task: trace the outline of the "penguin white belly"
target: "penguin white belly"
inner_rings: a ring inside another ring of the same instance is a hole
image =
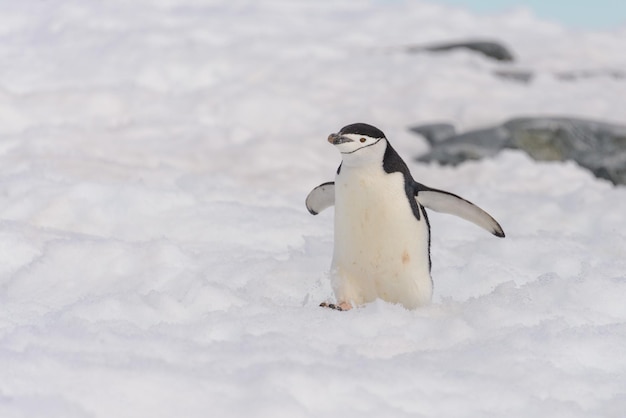
[[[429,263],[429,229],[422,212],[419,221],[414,215],[406,194],[403,175],[399,172],[388,174],[379,166],[354,168],[343,167],[335,182],[335,220],[334,252],[331,273],[331,278],[338,303],[349,302],[354,305],[361,305],[379,298],[392,303],[399,303],[410,309],[429,303],[432,295],[432,286]]]

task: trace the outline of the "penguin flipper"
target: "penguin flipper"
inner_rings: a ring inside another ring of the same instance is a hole
[[[445,191],[434,189],[418,184],[416,191],[416,199],[420,204],[429,209],[439,212],[455,215],[475,224],[483,228],[498,237],[505,238],[505,234],[502,228],[496,220],[486,212],[474,204],[454,194]]]
[[[334,205],[335,201],[335,182],[326,182],[313,189],[308,195],[305,202],[308,210],[313,216],[318,214],[327,208]]]

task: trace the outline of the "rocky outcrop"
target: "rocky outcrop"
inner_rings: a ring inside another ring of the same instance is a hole
[[[411,53],[424,52],[445,52],[456,49],[465,49],[478,52],[490,58],[500,61],[513,61],[515,56],[502,44],[498,42],[485,40],[466,40],[468,41],[450,42],[445,42],[433,44],[411,46],[407,47],[407,51]]]
[[[474,160],[495,155],[502,149],[521,149],[538,161],[559,161],[572,160],[593,172],[597,177],[607,179],[616,184],[626,184],[626,126],[575,118],[529,117],[512,119],[499,126],[471,131],[460,134],[454,133],[454,127],[449,124],[440,124],[420,125],[409,129],[425,137],[431,145],[431,150],[426,154],[418,157],[418,161],[436,161],[442,164],[458,164],[467,160]],[[442,138],[447,133],[452,133],[446,138]]]
[[[408,53],[422,53],[426,52],[439,53],[443,53],[460,49],[464,49],[479,53],[488,58],[499,61],[503,63],[500,67],[491,72],[496,76],[506,80],[524,83],[530,83],[536,77],[536,72],[530,69],[518,68],[513,67],[509,64],[516,60],[512,51],[501,42],[492,40],[465,40],[461,41],[451,41],[419,45],[411,45],[402,48]],[[551,74],[557,79],[563,81],[579,81],[594,78],[608,78],[616,80],[626,80],[626,72],[619,69],[602,68],[596,69],[575,69],[555,72]]]
[[[552,75],[558,80],[566,82],[574,82],[597,78],[606,78],[621,81],[626,80],[626,72],[614,69],[597,69],[595,70],[576,70],[555,72]],[[529,83],[535,78],[536,74],[530,70],[515,68],[501,68],[493,71],[493,74],[498,77],[508,80],[524,83]]]

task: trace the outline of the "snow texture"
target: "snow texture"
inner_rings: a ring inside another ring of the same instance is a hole
[[[622,417],[626,407],[626,189],[595,178],[573,163],[536,163],[517,150],[454,168],[413,162],[429,145],[406,130],[407,125],[449,120],[462,130],[498,123],[519,115],[569,115],[625,124],[626,82],[603,76],[567,83],[552,76],[556,70],[626,69],[625,29],[608,32],[571,31],[521,10],[487,17],[423,1],[377,1],[75,0],[43,1],[0,2],[0,417],[296,417],[300,416],[385,417]],[[458,218],[431,213],[434,304],[412,312],[380,301],[345,313],[317,307],[332,296],[327,275],[332,251],[332,210],[312,217],[303,202],[311,188],[332,179],[340,158],[325,137],[351,122],[366,122],[382,128],[421,183],[456,193],[480,205],[499,221],[508,235],[503,241]],[[529,85],[507,82],[491,74],[502,65],[465,50],[441,54],[403,54],[398,46],[477,37],[501,39],[517,53],[515,66],[534,70],[539,76]]]

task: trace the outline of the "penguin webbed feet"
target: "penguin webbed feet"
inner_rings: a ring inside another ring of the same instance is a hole
[[[342,302],[338,304],[329,303],[325,302],[323,302],[318,306],[331,309],[339,311],[346,311],[352,309],[352,307],[350,303],[346,302]]]
[[[325,308],[333,309],[334,310],[343,311],[343,309],[339,306],[332,303],[323,302],[318,306]]]

